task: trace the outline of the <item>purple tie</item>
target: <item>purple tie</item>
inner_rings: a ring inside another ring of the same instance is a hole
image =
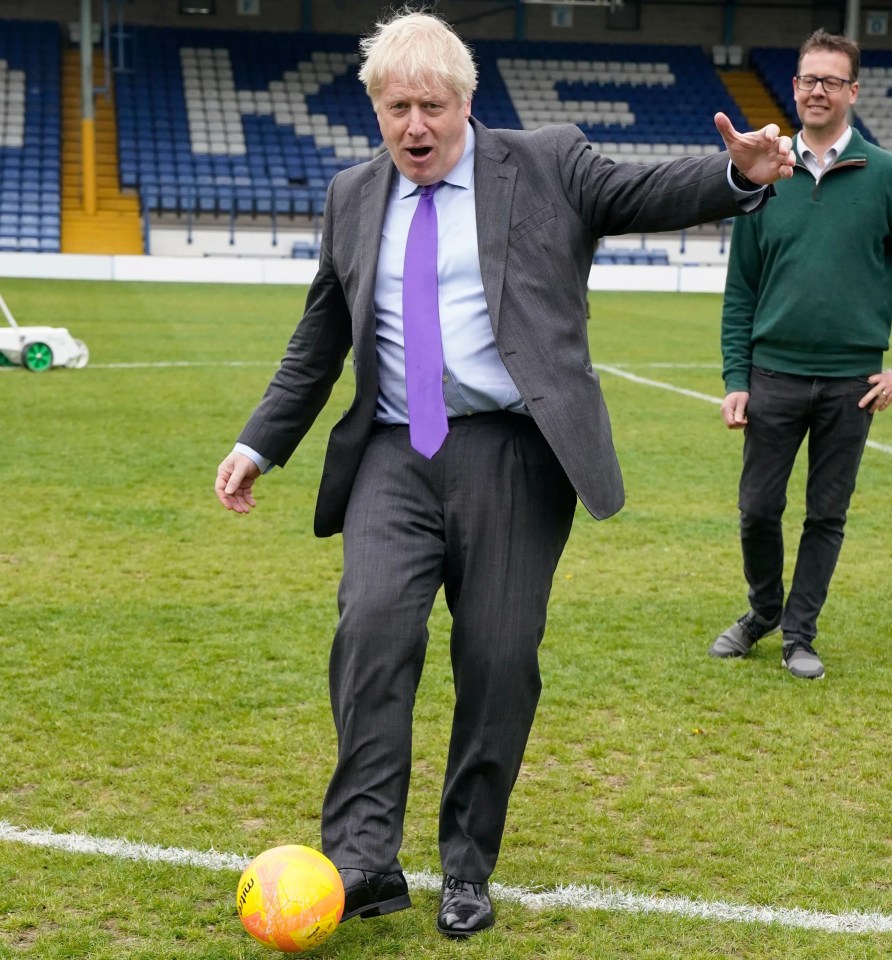
[[[437,218],[433,196],[440,183],[423,187],[409,230],[404,263],[403,292],[403,317],[406,384],[409,419],[410,442],[413,448],[429,459],[439,450],[448,432],[446,409],[443,391],[443,358],[439,316],[437,258]]]

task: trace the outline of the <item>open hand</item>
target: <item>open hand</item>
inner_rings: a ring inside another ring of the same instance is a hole
[[[792,176],[795,159],[790,136],[780,136],[777,124],[769,124],[757,131],[741,133],[736,130],[728,117],[723,113],[717,113],[714,118],[715,125],[724,142],[734,166],[746,178],[756,184],[767,185]]]

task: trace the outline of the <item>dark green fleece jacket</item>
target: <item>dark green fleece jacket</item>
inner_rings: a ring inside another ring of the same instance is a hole
[[[864,376],[881,371],[883,352],[888,349],[892,314],[892,154],[866,142],[855,129],[847,147],[818,184],[799,160],[791,178],[775,183],[776,194],[758,213],[738,218],[734,224],[723,307],[722,330],[723,374],[727,392],[749,390],[750,366],[806,376]]]

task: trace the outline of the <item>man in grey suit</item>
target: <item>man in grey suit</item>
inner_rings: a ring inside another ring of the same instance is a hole
[[[437,926],[448,937],[467,937],[495,923],[488,887],[541,686],[537,657],[553,575],[570,530],[577,497],[599,519],[620,510],[624,492],[598,378],[591,365],[586,326],[587,280],[597,239],[603,235],[674,229],[733,215],[765,201],[768,184],[791,173],[790,141],[774,128],[739,135],[724,114],[715,118],[730,153],[647,168],[598,158],[575,125],[531,131],[489,130],[470,116],[477,74],[469,49],[443,21],[431,14],[402,12],[362,42],[361,78],[375,108],[387,153],[336,175],[328,191],[318,272],[285,358],[216,478],[216,494],[226,508],[244,513],[254,508],[253,481],[274,464],[283,467],[325,404],[351,348],[356,385],[355,401],[331,433],[318,498],[314,532],[321,537],[343,532],[344,570],[338,596],[340,616],[330,660],[330,690],[338,741],[338,761],[322,808],[322,848],[340,869],[346,892],[345,918],[379,916],[411,905],[399,858],[410,771],[412,711],[427,644],[427,618],[441,584],[453,619],[451,646],[456,702],[440,815],[439,845],[444,877]],[[420,257],[433,241],[433,302],[418,310]],[[429,321],[433,314],[436,345],[431,358]]]

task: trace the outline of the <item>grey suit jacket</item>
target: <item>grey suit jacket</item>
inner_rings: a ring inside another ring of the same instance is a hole
[[[616,513],[624,502],[623,486],[600,384],[590,359],[586,318],[587,281],[596,242],[601,236],[677,229],[738,214],[740,209],[727,182],[727,153],[647,167],[614,163],[595,154],[577,126],[552,126],[533,131],[489,130],[472,118],[476,139],[474,167],[478,245],[482,279],[495,340],[507,370],[585,507],[598,519]],[[305,311],[289,343],[285,357],[239,439],[283,467],[324,406],[351,347],[357,387],[353,403],[331,432],[319,491],[314,529],[319,537],[340,532],[352,486],[373,423],[377,394],[374,287],[380,238],[394,165],[385,153],[370,162],[340,172],[331,183],[326,201],[319,270],[309,290]]]

